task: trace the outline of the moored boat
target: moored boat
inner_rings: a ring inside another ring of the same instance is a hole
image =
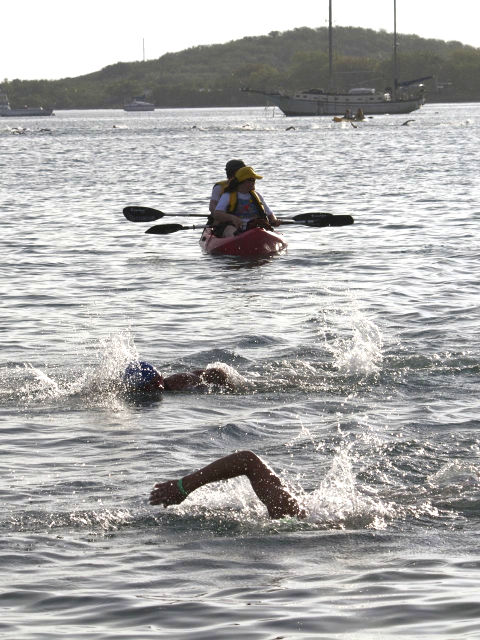
[[[224,238],[215,236],[213,233],[212,228],[207,226],[203,231],[199,242],[203,251],[208,254],[219,254],[246,257],[263,257],[279,253],[287,248],[287,244],[282,235],[274,231],[270,231],[260,228],[249,229],[238,235]]]
[[[128,112],[155,111],[155,104],[145,101],[145,96],[141,96],[139,97],[135,97],[131,102],[124,105],[123,109]]]
[[[334,89],[333,70],[332,35],[333,31],[332,22],[332,0],[329,0],[329,72],[328,89],[310,89],[297,92],[292,95],[281,91],[263,91],[247,88],[243,91],[264,94],[271,104],[275,105],[288,117],[313,116],[343,116],[346,112],[355,113],[360,109],[364,115],[407,114],[420,108],[425,103],[425,92],[423,82],[433,76],[427,76],[401,82],[398,79],[396,18],[396,4],[394,0],[393,76],[393,86],[381,91],[371,87],[354,87],[347,91]]]
[[[23,117],[27,116],[31,117],[40,116],[49,116],[53,114],[53,108],[33,107],[11,108],[6,92],[0,91],[0,117]]]
[[[341,116],[347,111],[354,113],[360,108],[365,115],[400,114],[407,114],[420,108],[424,103],[425,99],[423,85],[421,81],[428,78],[423,78],[411,82],[418,82],[417,89],[410,93],[397,94],[397,99],[392,98],[391,92],[378,92],[373,89],[368,88],[357,90],[353,89],[346,93],[327,92],[320,89],[311,89],[307,91],[299,92],[291,96],[279,93],[271,93],[249,90],[249,92],[262,93],[287,116],[291,117],[308,116]]]

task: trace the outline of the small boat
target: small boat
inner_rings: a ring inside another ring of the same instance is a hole
[[[155,104],[145,101],[145,96],[134,97],[131,102],[124,105],[123,109],[128,112],[151,111],[155,111]]]
[[[260,228],[249,229],[238,235],[224,238],[215,236],[211,227],[206,226],[203,231],[199,242],[203,251],[208,254],[217,254],[246,257],[262,257],[272,255],[280,252],[286,249],[287,243],[281,235],[274,231],[270,231]]]
[[[34,107],[11,108],[6,92],[0,91],[0,117],[23,117],[28,116],[32,117],[41,116],[50,116],[54,113],[52,108]]]

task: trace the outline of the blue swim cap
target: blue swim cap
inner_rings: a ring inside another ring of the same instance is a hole
[[[132,362],[127,366],[123,375],[123,380],[129,387],[137,389],[142,389],[157,379],[163,383],[163,379],[157,369],[147,362],[141,361],[136,362]],[[158,387],[163,389],[163,384],[159,384]]]

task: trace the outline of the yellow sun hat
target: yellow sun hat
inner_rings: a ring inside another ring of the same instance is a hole
[[[252,167],[246,166],[237,170],[235,174],[235,178],[240,182],[242,182],[250,178],[258,179],[262,179],[262,176],[256,174]]]

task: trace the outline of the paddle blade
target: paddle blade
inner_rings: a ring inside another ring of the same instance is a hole
[[[336,215],[328,213],[309,213],[305,214],[299,214],[293,217],[293,219],[308,226],[316,227],[339,226],[344,226],[353,224],[354,220],[352,216],[348,215]]]
[[[150,222],[158,219],[166,215],[162,212],[152,208],[139,206],[128,206],[123,209],[123,213],[126,218],[130,221],[135,222]]]
[[[186,229],[186,228],[179,224],[166,224],[164,225],[156,225],[146,230],[145,233],[152,234],[165,235],[177,232],[178,231]]]
[[[349,225],[354,224],[354,220],[352,216],[348,215],[334,215],[332,220],[330,222],[329,226],[345,226]]]
[[[350,225],[354,223],[354,219],[349,215],[333,215],[326,217],[313,217],[312,219],[305,222],[308,226],[317,227],[333,227]]]

